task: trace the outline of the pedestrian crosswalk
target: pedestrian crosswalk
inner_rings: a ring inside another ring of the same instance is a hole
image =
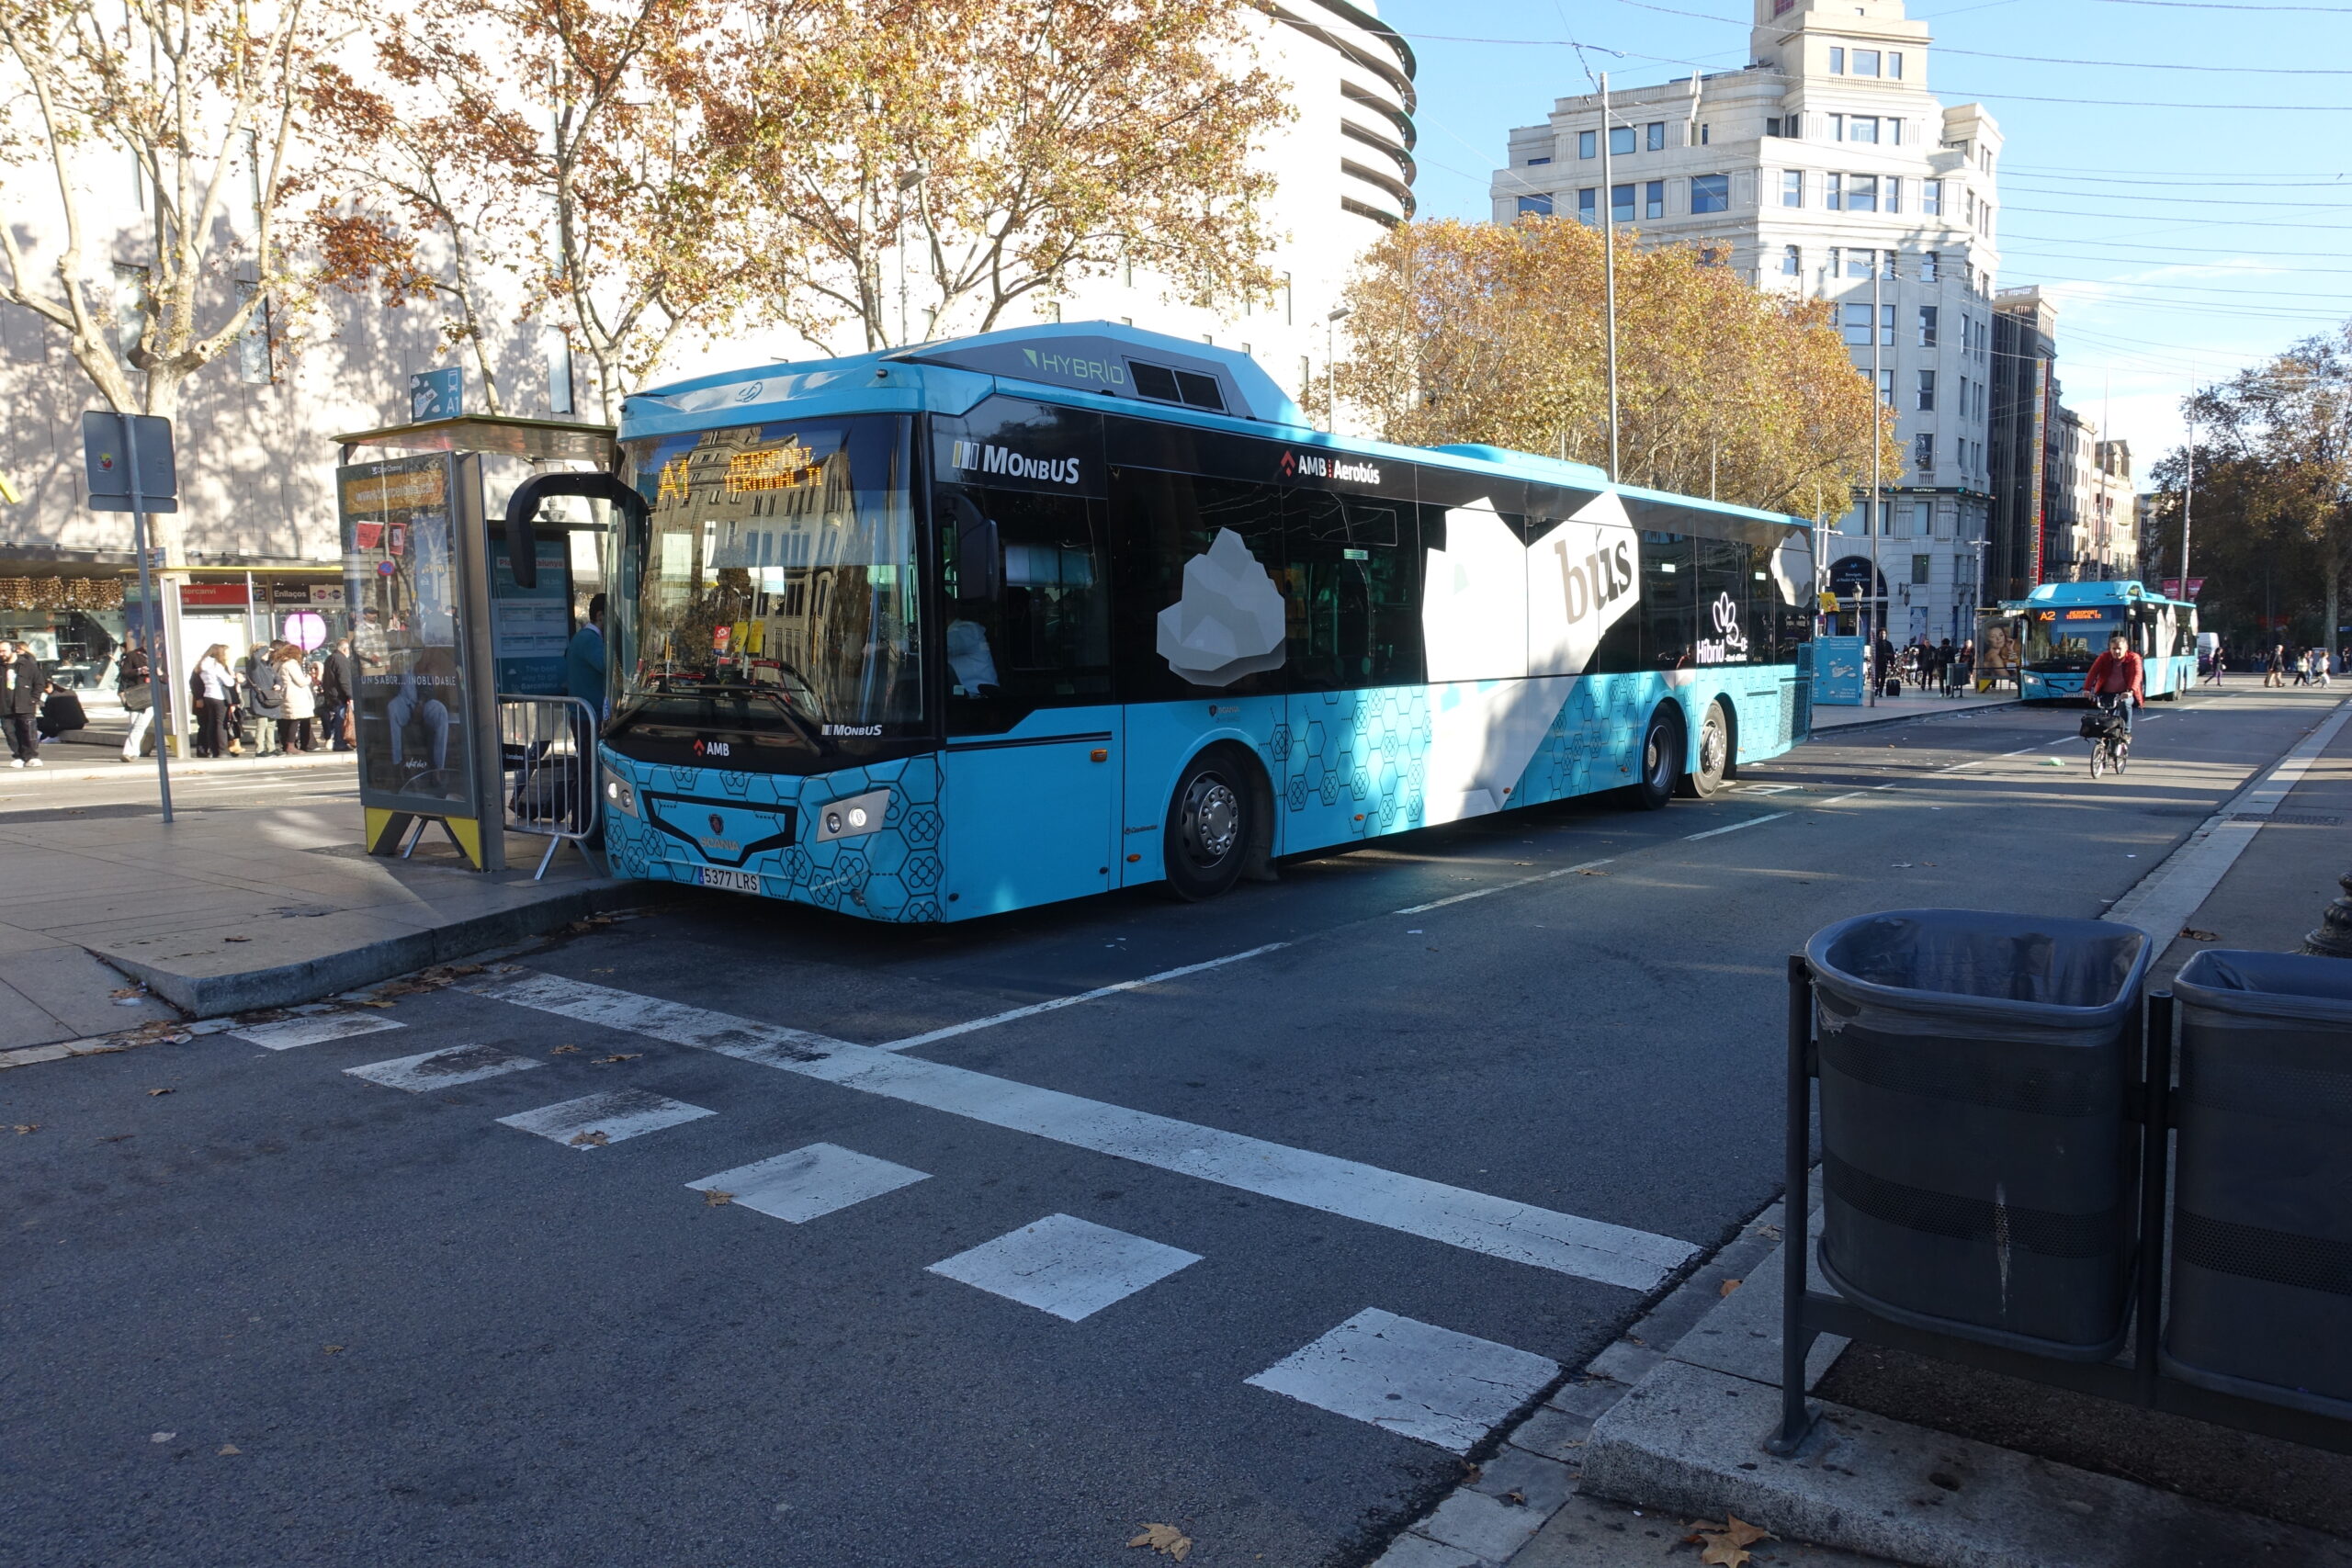
[[[1642,1290],[1680,1261],[1688,1245],[1208,1129],[1124,1111],[1120,1138],[1092,1127],[1114,1109],[909,1056],[542,975],[483,989],[537,1008],[915,1101],[1329,1212],[1542,1268]],[[1249,1386],[1455,1453],[1466,1452],[1561,1375],[1549,1358],[1369,1306],[1244,1381]],[[1055,1212],[928,1265],[924,1271],[1075,1325],[1211,1260],[1200,1252]],[[799,1226],[932,1181],[933,1174],[832,1142],[816,1142],[752,1160],[684,1184],[705,1200]],[[494,1117],[495,1123],[572,1149],[604,1148],[710,1120],[720,1112],[642,1089],[620,1087]],[[346,1076],[413,1093],[495,1079],[555,1064],[475,1043],[344,1067]],[[358,1013],[316,1015],[237,1032],[235,1036],[273,1050],[358,1038],[398,1023]],[[1498,1235],[1453,1234],[1481,1222]],[[1266,1170],[1239,1169],[1243,1153]]]

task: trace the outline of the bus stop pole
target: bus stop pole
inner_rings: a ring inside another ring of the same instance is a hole
[[[176,660],[167,672],[155,636],[155,605],[148,550],[146,519],[138,446],[130,415],[119,414],[127,457],[134,532],[141,587],[142,635],[147,638],[152,716],[150,732],[155,742],[162,820],[168,825],[174,820],[167,757],[173,728],[167,696],[173,680],[176,680]]]

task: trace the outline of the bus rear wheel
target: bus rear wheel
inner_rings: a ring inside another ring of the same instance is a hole
[[[1670,704],[1663,704],[1652,714],[1645,726],[1639,755],[1640,779],[1629,791],[1634,803],[1644,810],[1662,809],[1669,804],[1678,787],[1684,750],[1683,728],[1679,709]]]
[[[1226,893],[1241,874],[1255,831],[1253,795],[1250,781],[1231,754],[1214,747],[1191,761],[1173,791],[1165,829],[1164,860],[1168,889],[1175,897],[1187,902],[1204,900]]]
[[[1710,702],[1702,719],[1695,768],[1682,776],[1678,791],[1687,798],[1706,799],[1720,792],[1731,768],[1731,732],[1729,720],[1720,701]]]

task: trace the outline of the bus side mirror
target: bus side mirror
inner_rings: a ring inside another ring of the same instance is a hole
[[[640,494],[611,473],[540,473],[522,482],[511,495],[504,517],[509,565],[518,588],[536,588],[537,561],[534,523],[543,498],[560,495],[606,501],[624,516],[624,537],[641,581],[650,527],[650,509]]]
[[[999,597],[1001,590],[1001,549],[997,525],[967,495],[956,490],[940,490],[942,524],[954,528],[958,602],[989,602]]]

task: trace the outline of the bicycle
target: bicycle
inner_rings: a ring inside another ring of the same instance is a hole
[[[2130,731],[2119,705],[2130,700],[2124,695],[2109,694],[2094,697],[2095,709],[2082,717],[2079,734],[2093,741],[2090,763],[2094,781],[2110,770],[2119,775],[2125,771],[2130,747]]]

